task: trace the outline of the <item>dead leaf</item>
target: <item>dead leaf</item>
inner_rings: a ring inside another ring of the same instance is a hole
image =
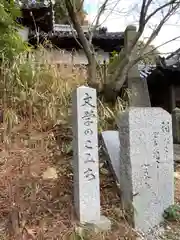
[[[174,172],[174,176],[175,178],[180,180],[180,173],[178,172]]]
[[[44,180],[49,179],[57,179],[58,177],[58,175],[56,169],[52,167],[51,167],[47,168],[47,169],[43,174],[43,178]]]
[[[35,237],[36,231],[33,229],[32,229],[25,227],[25,229],[28,235],[29,235],[34,239],[36,239],[36,235]]]
[[[101,168],[100,171],[103,175],[108,175],[109,173],[109,171],[107,169],[103,168]]]

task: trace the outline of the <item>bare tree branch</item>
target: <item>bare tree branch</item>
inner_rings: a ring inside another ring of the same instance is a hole
[[[79,21],[78,16],[77,16],[74,8],[70,0],[65,0],[65,4],[68,11],[70,17],[73,24],[73,26],[75,29],[78,35],[82,45],[85,53],[88,59],[89,63],[91,63],[92,59],[92,50],[84,33]]]
[[[145,24],[145,20],[146,12],[145,12],[147,9],[146,4],[146,0],[143,0],[143,1],[140,14],[139,25],[139,31],[138,29],[139,32],[143,31]]]
[[[118,4],[119,4],[120,0],[118,1],[117,1],[110,11],[109,13],[101,24],[101,25],[104,24],[111,14],[115,12],[115,9]]]
[[[100,18],[104,12],[106,8],[107,4],[109,1],[110,0],[105,0],[103,4],[101,6],[97,15],[95,24],[90,33],[89,42],[91,45],[92,41],[93,35],[95,31],[98,27],[100,19]]]
[[[96,79],[96,69],[97,65],[94,48],[93,47],[89,42],[85,35],[80,23],[78,16],[76,13],[76,11],[73,6],[73,5],[70,0],[63,0],[65,1],[65,5],[67,9],[69,16],[73,24],[73,26],[77,33],[86,56],[88,60],[88,81],[89,85],[91,85],[95,83]]]
[[[180,39],[180,36],[178,36],[170,40],[163,43],[164,44],[159,45],[156,47],[152,49],[152,50],[145,53],[141,52],[139,56],[138,57],[134,59],[126,65],[126,69],[124,69],[124,72],[128,72],[132,67],[144,58],[156,50],[160,47],[161,47],[169,43],[178,39]],[[120,83],[120,82],[116,84],[116,88],[118,89],[120,89],[118,88],[122,86],[124,82]],[[123,78],[124,80],[126,79],[124,78]]]
[[[84,2],[84,0],[81,0],[81,1],[78,11],[79,11],[83,8]]]
[[[152,2],[152,0],[148,0],[147,2],[147,0],[143,0],[143,2],[141,8],[139,23],[139,28],[138,32],[142,32],[144,29],[146,22],[145,18],[147,14],[149,7]]]
[[[169,43],[177,40],[178,39],[180,39],[180,36],[178,36],[176,37],[171,39],[155,47],[150,51],[146,53],[144,53],[144,55],[142,57],[149,54],[150,53],[151,53],[161,47]],[[179,50],[179,49],[178,48],[178,50]],[[176,51],[175,50],[175,52],[176,52]],[[172,52],[171,51],[171,53],[172,53]]]
[[[73,30],[74,30],[72,25],[70,21],[71,20],[68,21],[70,26],[71,26],[72,34],[74,38],[80,47],[81,48],[83,49],[83,46],[82,45],[78,40],[76,36],[76,35]]]
[[[134,39],[131,44],[128,48],[124,57],[119,64],[113,75],[108,77],[113,80],[111,81],[117,82],[115,87],[118,91],[124,83],[126,76],[128,72],[136,63],[142,59],[141,56],[149,44],[153,41],[160,31],[165,22],[171,17],[180,6],[180,2],[176,0],[172,0],[165,4],[159,7],[152,13],[147,17],[146,16],[149,7],[152,2],[152,0],[143,0],[141,7],[141,12],[139,22],[139,28],[137,33]],[[141,51],[141,53],[139,57],[135,57],[135,60],[132,56],[132,55],[135,50],[136,45],[142,34],[146,25],[148,20],[152,17],[159,11],[168,6],[169,6],[169,10],[167,13],[160,22],[156,28],[152,33],[144,47]],[[177,3],[175,4],[173,6],[173,3]]]
[[[146,17],[149,7],[151,4],[153,0],[148,0],[147,4],[146,5],[144,13]]]
[[[170,1],[169,1],[166,3],[162,5],[156,9],[150,14],[146,17],[145,23],[146,23],[157,13],[163,9],[169,6],[172,6],[174,4],[179,4],[180,2],[179,0],[178,1],[176,0],[172,0]]]
[[[142,54],[151,43],[157,36],[158,35],[160,31],[163,26],[169,19],[179,7],[179,4],[171,8],[171,6],[169,10],[165,15],[157,26],[153,31],[151,35],[148,39],[144,47],[141,49],[140,54]]]
[[[176,37],[171,39],[155,47],[151,50],[145,53],[142,53],[144,54],[138,56],[132,63],[130,67],[131,67],[136,64],[144,58],[150,54],[151,54],[159,48],[165,45],[178,39],[180,39],[180,36],[178,36]],[[180,51],[180,49],[179,49],[177,50],[176,51],[172,53],[173,52],[165,53],[166,54],[171,54],[170,58],[171,57]]]
[[[117,63],[108,68],[109,74],[107,78],[107,83],[110,85],[111,89],[114,87],[115,91],[119,91],[121,87],[124,83],[129,70],[147,55],[157,49],[157,47],[147,53],[146,50],[147,48],[157,36],[166,22],[180,9],[180,0],[168,0],[164,1],[161,5],[156,6],[156,9],[150,10],[154,3],[154,0],[141,0],[141,9],[139,19],[139,26],[137,31],[134,37],[121,53],[117,59]],[[96,81],[96,71],[98,66],[95,55],[95,51],[92,43],[93,35],[95,31],[99,25],[100,19],[102,15],[106,10],[110,0],[105,0],[99,9],[95,22],[94,26],[90,29],[88,39],[84,33],[80,23],[77,10],[73,3],[75,0],[64,0],[69,16],[74,28],[78,34],[78,38],[88,60],[89,66],[89,81]],[[163,13],[161,18],[158,23],[143,47],[139,53],[137,57],[136,53],[136,49],[138,42],[142,35],[147,25],[152,18],[160,12]],[[120,0],[116,0],[116,4],[119,3]],[[83,5],[84,0],[82,0]]]

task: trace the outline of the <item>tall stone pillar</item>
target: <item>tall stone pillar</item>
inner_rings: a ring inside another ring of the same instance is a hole
[[[128,73],[128,87],[131,92],[131,94],[129,102],[129,106],[132,107],[149,107],[151,106],[149,94],[148,90],[147,81],[143,79],[140,78],[140,74],[138,68],[138,64],[135,64],[130,70]],[[126,52],[128,48],[131,43],[136,36],[137,32],[136,31],[136,27],[131,25],[129,27],[128,25],[125,31],[125,40],[124,42],[125,50]],[[136,51],[134,51],[133,55],[132,53],[132,58],[136,58]]]

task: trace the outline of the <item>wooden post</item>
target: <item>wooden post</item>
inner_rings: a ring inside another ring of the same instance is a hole
[[[169,89],[170,91],[170,110],[171,114],[172,112],[176,107],[176,102],[175,89],[173,85],[171,85]]]

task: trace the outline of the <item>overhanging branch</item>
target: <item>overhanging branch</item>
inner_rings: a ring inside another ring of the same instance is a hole
[[[100,19],[106,8],[107,4],[109,1],[110,0],[105,0],[103,4],[101,6],[97,15],[95,24],[93,28],[91,29],[90,34],[89,40],[90,44],[91,44],[93,36],[94,33],[97,28],[98,28]]]
[[[77,33],[79,37],[81,43],[83,47],[83,49],[85,53],[89,63],[92,63],[92,55],[93,53],[89,43],[84,33],[78,18],[78,16],[77,16],[74,8],[73,5],[70,0],[65,0],[65,4],[70,18]]]

